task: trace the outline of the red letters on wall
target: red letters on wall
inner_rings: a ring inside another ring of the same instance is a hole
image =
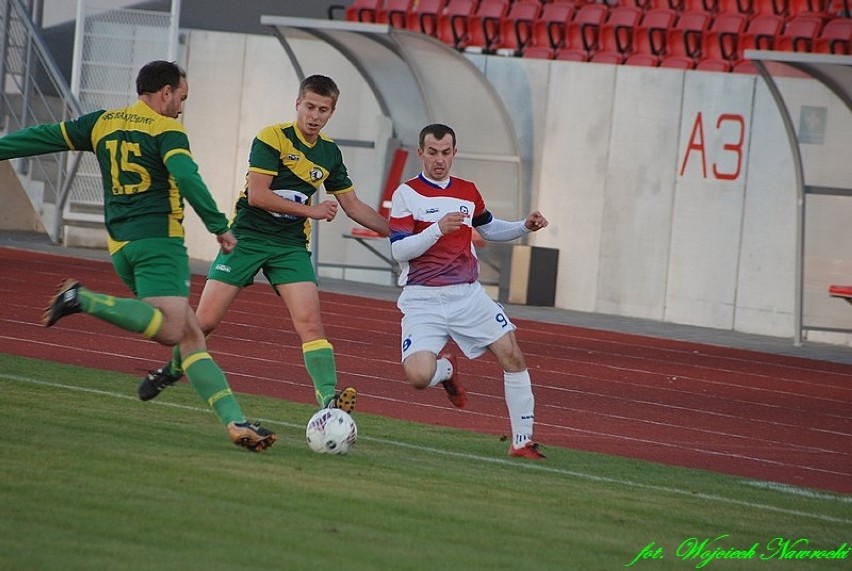
[[[736,168],[729,172],[722,171],[718,167],[718,162],[713,161],[712,168],[713,177],[718,180],[736,180],[740,176],[743,159],[743,147],[745,139],[745,121],[742,115],[725,113],[718,116],[715,126],[717,131],[722,131],[725,123],[733,123],[735,142],[729,141],[723,143],[720,153],[734,153],[736,160]],[[679,174],[683,176],[687,165],[693,153],[697,153],[701,162],[702,178],[708,178],[707,167],[707,149],[705,143],[703,119],[702,113],[698,112],[696,116],[688,142]],[[728,136],[730,129],[726,128],[724,135]]]

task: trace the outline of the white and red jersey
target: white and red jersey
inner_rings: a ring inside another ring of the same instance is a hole
[[[472,241],[472,228],[489,222],[492,218],[478,189],[473,182],[450,176],[445,187],[428,180],[422,174],[401,184],[393,194],[389,225],[391,243],[421,233],[450,212],[466,213],[465,224],[461,229],[441,237],[422,254],[407,261],[400,261],[399,285],[442,286],[476,281],[478,277],[478,261]]]

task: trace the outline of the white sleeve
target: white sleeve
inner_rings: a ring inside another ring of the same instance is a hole
[[[531,232],[525,225],[525,220],[511,222],[495,218],[493,218],[490,222],[476,227],[477,232],[481,235],[483,239],[490,241],[510,241],[521,237]]]
[[[391,255],[396,262],[408,261],[417,257],[424,253],[439,240],[442,235],[438,223],[435,222],[420,233],[411,235],[395,241],[391,243]]]

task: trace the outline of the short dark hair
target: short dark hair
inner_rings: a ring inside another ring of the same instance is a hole
[[[430,134],[434,136],[436,140],[441,140],[448,134],[450,134],[452,139],[453,147],[454,149],[456,146],[456,136],[454,130],[450,127],[443,124],[436,123],[428,125],[422,129],[419,135],[419,145],[421,149],[425,148],[425,137]]]
[[[136,87],[138,95],[158,92],[167,85],[175,89],[179,88],[181,79],[186,77],[186,72],[175,63],[161,60],[156,60],[145,64],[140,70],[136,79]]]
[[[333,106],[336,106],[340,93],[338,86],[331,78],[323,75],[311,75],[302,81],[299,88],[299,99],[303,98],[305,94],[309,91],[324,97],[331,97],[333,101]]]

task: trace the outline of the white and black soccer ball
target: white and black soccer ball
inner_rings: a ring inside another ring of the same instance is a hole
[[[357,439],[357,427],[351,415],[340,409],[332,408],[318,410],[309,421],[306,428],[306,440],[310,449],[317,453],[340,455],[348,454]]]

